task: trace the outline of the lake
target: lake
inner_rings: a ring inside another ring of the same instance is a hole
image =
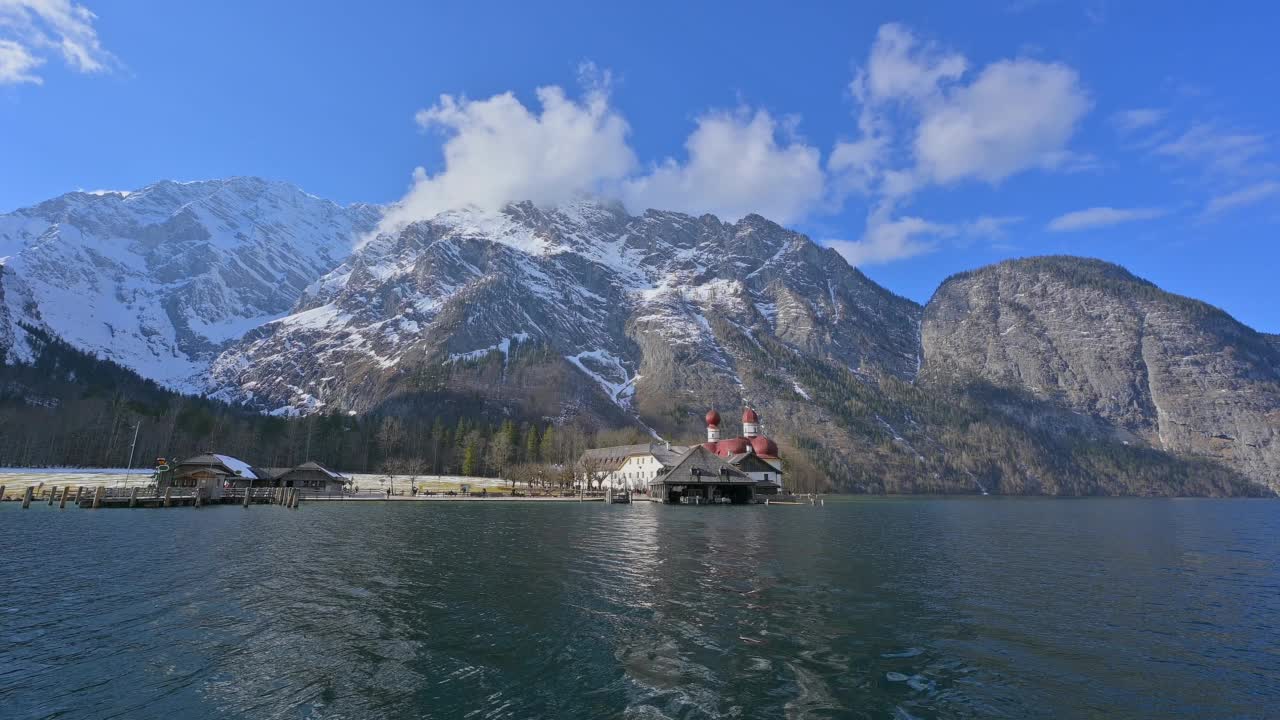
[[[1280,502],[1264,500],[830,498],[823,507],[474,503],[309,503],[296,512],[273,506],[101,511],[0,505],[0,716],[8,718],[963,718],[1263,717],[1280,715]]]

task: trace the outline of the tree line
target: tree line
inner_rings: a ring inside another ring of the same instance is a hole
[[[259,467],[289,467],[311,460],[347,473],[379,473],[398,466],[428,474],[498,476],[517,466],[571,466],[589,446],[639,441],[640,432],[630,429],[601,431],[572,424],[553,424],[540,418],[492,418],[476,408],[450,406],[447,414],[426,406],[407,412],[353,416],[326,413],[303,417],[275,417],[207,398],[176,394],[121,367],[91,356],[31,327],[37,348],[34,363],[7,363],[0,357],[0,467],[126,467],[136,427],[138,431],[132,466],[148,468],[160,457],[176,459],[211,451],[232,455]]]

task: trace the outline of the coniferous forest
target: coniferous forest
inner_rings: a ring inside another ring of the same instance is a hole
[[[176,394],[119,366],[94,358],[32,328],[42,347],[34,364],[0,364],[0,467],[126,467],[136,422],[140,424],[133,466],[148,467],[159,457],[179,458],[211,450],[232,455],[258,466],[285,467],[311,459],[348,473],[402,470],[416,474],[500,475],[506,466],[525,463],[569,465],[592,443],[642,442],[645,436],[634,428],[602,431],[523,419],[491,417],[451,406],[450,412],[432,413],[430,408],[396,415],[281,417],[265,415],[213,400]]]
[[[158,457],[179,458],[210,451],[233,455],[259,467],[286,467],[312,459],[342,472],[513,477],[534,465],[570,468],[588,447],[645,442],[650,438],[637,427],[603,428],[498,414],[477,395],[474,401],[432,402],[429,396],[398,405],[393,412],[362,415],[317,414],[305,417],[272,416],[210,399],[177,394],[116,365],[86,354],[28,327],[39,340],[38,356],[33,364],[0,364],[0,467],[126,467],[135,426],[140,429],[132,466],[148,468]],[[1016,392],[978,385],[945,391],[925,389],[885,376],[873,385],[823,363],[811,362],[792,367],[797,379],[816,390],[814,406],[850,430],[858,445],[852,462],[833,450],[830,438],[814,437],[784,417],[776,422],[787,470],[783,483],[798,492],[1047,494],[1052,495],[1266,495],[1266,490],[1218,464],[1104,440],[1085,427],[1051,427],[1063,415]],[[752,345],[762,374],[782,348]]]

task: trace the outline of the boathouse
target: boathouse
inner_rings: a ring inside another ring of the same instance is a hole
[[[157,488],[162,491],[167,487],[200,488],[208,499],[215,500],[221,498],[224,487],[230,487],[238,483],[243,486],[257,482],[259,478],[250,465],[234,457],[213,453],[205,453],[184,460],[170,470],[157,475]]]
[[[213,453],[205,453],[184,460],[171,470],[157,475],[157,485],[161,491],[168,486],[201,488],[209,499],[218,499],[224,489],[296,487],[310,494],[341,494],[348,478],[312,460],[294,467],[272,468],[254,467],[234,457]]]
[[[274,487],[295,487],[300,488],[309,493],[340,494],[343,490],[347,481],[346,477],[314,461],[308,461],[293,468],[283,469],[277,474],[271,475],[270,484]]]
[[[704,447],[699,445],[686,451],[673,466],[650,483],[650,496],[659,502],[694,504],[726,502],[736,504],[754,503],[757,481]]]

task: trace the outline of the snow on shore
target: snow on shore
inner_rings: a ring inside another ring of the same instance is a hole
[[[100,485],[113,486],[144,486],[152,483],[153,471],[148,468],[135,468],[130,474],[123,468],[18,468],[6,467],[0,469],[0,486],[5,486],[5,494],[11,496],[22,491],[28,486],[76,486],[95,487]],[[414,476],[394,475],[394,485],[397,491],[407,489],[411,480],[418,485],[436,488],[446,485],[468,485],[475,489],[503,487],[509,483],[498,478],[492,478],[446,475],[420,475]],[[345,474],[363,491],[375,491],[387,488],[387,475],[370,473]]]

